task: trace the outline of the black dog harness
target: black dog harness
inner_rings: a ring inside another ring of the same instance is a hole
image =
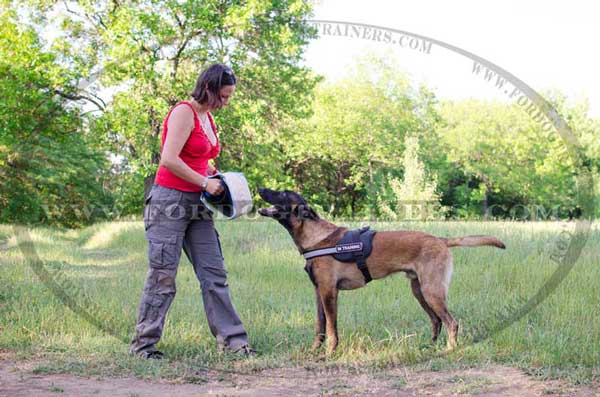
[[[337,260],[343,262],[355,262],[358,268],[362,273],[366,283],[370,282],[372,279],[366,264],[366,259],[370,256],[372,249],[372,241],[376,231],[370,230],[369,226],[356,230],[347,231],[337,245],[333,247],[323,248],[307,251],[302,254],[307,261],[305,268],[312,282],[317,285],[312,270],[312,264],[309,260],[317,257],[331,255]]]

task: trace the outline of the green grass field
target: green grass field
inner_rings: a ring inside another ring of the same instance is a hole
[[[146,272],[146,245],[141,221],[98,224],[82,230],[30,229],[28,233],[41,262],[32,261],[31,250],[25,259],[12,226],[0,225],[0,349],[15,352],[18,358],[43,362],[33,371],[107,375],[132,373],[141,376],[179,377],[191,370],[207,367],[247,371],[278,366],[373,368],[395,365],[417,365],[432,368],[461,365],[481,365],[494,362],[520,367],[537,376],[566,378],[577,383],[599,378],[600,346],[600,265],[600,234],[596,225],[574,268],[544,302],[516,323],[476,344],[469,343],[483,330],[502,323],[501,318],[535,294],[558,266],[550,257],[561,244],[561,230],[574,230],[574,223],[564,227],[556,223],[472,222],[418,223],[372,223],[376,230],[404,229],[423,230],[439,236],[457,236],[469,234],[494,234],[508,245],[505,251],[492,248],[453,248],[455,266],[449,299],[451,311],[460,324],[459,350],[447,356],[439,356],[445,346],[445,333],[436,346],[430,343],[430,321],[411,294],[408,281],[401,273],[375,282],[360,290],[341,292],[339,326],[341,343],[335,356],[322,360],[310,351],[315,313],[312,285],[303,270],[303,262],[286,231],[274,221],[218,222],[234,303],[249,332],[252,344],[261,353],[256,359],[239,361],[218,353],[204,316],[199,286],[188,260],[182,258],[177,277],[177,295],[170,311],[160,348],[169,358],[158,363],[130,358],[125,342],[101,330],[67,307],[63,300],[69,299],[122,339],[129,339],[134,329],[135,316]],[[38,275],[42,271],[59,283],[58,295]]]

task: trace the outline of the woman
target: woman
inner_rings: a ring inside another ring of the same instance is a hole
[[[163,354],[154,347],[161,337],[167,312],[175,294],[175,278],[182,248],[192,264],[201,286],[204,307],[210,329],[221,349],[248,356],[255,353],[249,346],[247,334],[231,302],[219,239],[212,218],[199,199],[203,190],[217,196],[223,189],[218,180],[206,178],[216,171],[208,162],[219,154],[220,146],[211,112],[226,106],[235,89],[236,79],[231,69],[223,64],[215,64],[203,71],[198,78],[191,100],[178,103],[168,113],[163,126],[161,160],[153,187],[145,201],[144,221],[149,250],[149,269],[139,309],[135,336],[131,344],[130,351],[143,357],[161,359]]]

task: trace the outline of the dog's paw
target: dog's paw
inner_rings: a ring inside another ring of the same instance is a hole
[[[331,357],[335,354],[336,350],[335,348],[328,347],[327,351],[326,352],[327,357]]]
[[[449,354],[450,354],[458,350],[458,348],[457,344],[451,344],[453,345],[448,344],[445,348],[442,349],[442,354],[446,355]]]
[[[323,362],[327,360],[328,358],[327,354],[323,353],[319,353],[315,358],[315,361],[318,362]]]
[[[311,351],[314,353],[318,351],[322,345],[322,341],[315,341],[311,347]]]

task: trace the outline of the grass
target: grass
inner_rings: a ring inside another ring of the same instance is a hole
[[[312,369],[339,367],[358,369],[417,364],[430,370],[495,363],[517,366],[540,378],[565,378],[577,383],[599,379],[600,339],[600,295],[597,291],[600,268],[598,264],[600,234],[596,226],[574,268],[545,301],[521,319],[477,344],[469,343],[484,330],[502,323],[501,319],[536,293],[558,266],[550,257],[565,235],[562,230],[573,230],[574,224],[495,222],[393,223],[372,223],[373,229],[418,229],[440,236],[492,233],[508,244],[506,252],[492,248],[454,248],[454,275],[450,290],[450,310],[460,323],[462,348],[448,356],[440,355],[446,340],[431,345],[429,320],[412,295],[406,278],[399,274],[370,284],[364,289],[340,293],[339,327],[341,344],[334,356],[324,361],[310,352],[315,314],[313,288],[302,268],[303,262],[285,230],[275,222],[237,221],[219,223],[233,301],[260,356],[256,359],[239,361],[218,353],[204,316],[199,285],[186,258],[181,261],[177,278],[177,295],[169,314],[160,348],[170,358],[161,362],[148,362],[128,357],[126,340],[131,337],[146,271],[146,245],[141,222],[118,222],[98,224],[82,230],[28,229],[39,263],[23,256],[12,226],[0,224],[0,349],[12,351],[21,359],[40,360],[37,373],[67,373],[108,376],[134,374],[140,377],[159,377],[204,380],[197,374],[208,367],[237,371],[250,371],[264,368],[297,366]],[[57,282],[54,293],[38,275]],[[76,314],[65,304],[65,300],[80,309]],[[87,321],[113,331],[115,337]]]

